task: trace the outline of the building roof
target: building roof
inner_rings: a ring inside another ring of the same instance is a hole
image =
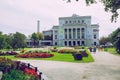
[[[80,19],[85,18],[91,18],[91,16],[81,16],[74,14],[72,16],[68,17],[59,17],[59,19],[63,19],[67,18],[65,19],[74,18],[82,18]]]
[[[57,25],[58,26],[53,26],[52,29],[58,29],[59,26]]]

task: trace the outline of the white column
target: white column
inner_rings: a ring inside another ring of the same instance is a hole
[[[55,37],[54,28],[53,31],[53,45],[55,45]]]

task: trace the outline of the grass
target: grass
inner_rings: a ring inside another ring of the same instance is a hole
[[[117,55],[119,55],[120,57],[120,54],[117,53],[115,48],[113,47],[109,48],[108,47],[107,51],[112,54]]]
[[[51,53],[55,55],[54,56],[50,58],[16,58],[13,56],[0,56],[0,57],[4,57],[9,58],[15,60],[45,60],[58,61],[71,62],[79,62],[83,63],[88,62],[93,62],[94,60],[89,51],[87,49],[87,53],[90,55],[87,57],[83,57],[83,59],[81,60],[74,60],[74,56],[73,58],[72,54],[67,54],[69,53],[63,54],[61,54],[57,52],[53,52]]]

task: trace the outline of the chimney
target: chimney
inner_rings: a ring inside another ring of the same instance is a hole
[[[40,21],[38,19],[37,24],[37,32],[39,33]]]

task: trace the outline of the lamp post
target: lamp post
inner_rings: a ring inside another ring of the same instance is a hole
[[[116,49],[119,54],[120,52],[120,32],[117,36],[118,40],[117,39],[117,44]]]

